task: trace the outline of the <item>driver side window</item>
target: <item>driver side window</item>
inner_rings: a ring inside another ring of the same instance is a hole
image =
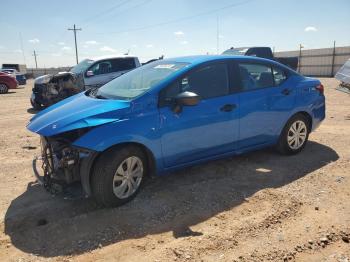
[[[94,75],[98,75],[105,74],[112,72],[112,65],[110,61],[106,60],[97,63],[90,68],[89,71],[92,71]]]
[[[168,105],[178,94],[186,91],[195,93],[203,99],[208,99],[221,96],[227,95],[229,92],[228,73],[228,69],[226,63],[219,63],[217,64],[207,65],[195,70],[184,76],[180,79],[176,81],[168,87],[161,91],[160,96],[160,106]]]

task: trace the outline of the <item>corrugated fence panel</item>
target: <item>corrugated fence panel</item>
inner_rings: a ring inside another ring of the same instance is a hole
[[[334,76],[335,74],[340,68],[350,57],[350,46],[343,47],[336,47],[335,50],[331,48],[314,49],[302,50],[298,69],[303,75],[316,76]],[[275,52],[275,57],[290,57],[295,56],[299,57],[299,49],[294,51],[287,51]]]
[[[301,55],[299,67],[300,71],[303,75],[316,76],[334,76],[335,74],[340,68],[350,57],[350,46],[343,47],[336,47],[335,50],[334,63],[333,60],[333,48],[311,49],[301,51]],[[47,74],[55,74],[59,72],[67,71],[71,68],[65,67],[60,68],[54,68],[42,69],[44,68],[33,69],[31,68],[27,69],[27,74],[30,76],[36,77]],[[293,51],[286,51],[276,52],[273,54],[277,57],[299,57],[299,50],[295,50]],[[333,73],[332,70],[332,63],[333,65]]]
[[[60,72],[70,71],[70,67],[62,67],[60,68],[28,68],[27,71],[27,75],[30,77],[36,78],[36,77],[48,74],[56,74]]]

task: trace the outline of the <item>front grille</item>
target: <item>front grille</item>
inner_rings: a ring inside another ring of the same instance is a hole
[[[39,103],[43,103],[45,90],[46,86],[45,84],[34,84],[34,87],[32,89],[33,94],[35,94],[35,100]]]

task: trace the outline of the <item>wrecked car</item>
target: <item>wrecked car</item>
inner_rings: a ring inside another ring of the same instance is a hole
[[[52,192],[75,183],[81,183],[85,196],[93,196],[97,202],[105,206],[115,206],[123,204],[135,197],[145,179],[150,176],[166,174],[176,169],[273,145],[283,154],[291,155],[301,152],[307,143],[309,133],[317,128],[325,117],[325,99],[322,85],[319,80],[302,76],[284,65],[270,60],[246,56],[191,56],[155,61],[131,71],[115,79],[98,89],[91,89],[68,98],[40,112],[31,119],[27,128],[41,136],[42,155],[35,160],[34,172],[43,185]]]
[[[334,77],[341,82],[340,83],[338,87],[336,89],[343,92],[350,94],[350,59],[345,62],[345,63],[339,70]]]
[[[123,57],[117,56],[119,57],[105,57],[97,59],[85,59],[75,66],[68,72],[63,72],[53,75],[47,75],[41,76],[35,79],[30,102],[34,109],[38,110],[56,103],[66,98],[83,91],[92,88],[97,88],[117,77],[141,65],[137,57],[133,57],[127,56]]]

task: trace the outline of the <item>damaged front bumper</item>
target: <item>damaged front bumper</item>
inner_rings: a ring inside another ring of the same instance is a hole
[[[90,172],[93,162],[98,154],[97,152],[72,146],[70,142],[64,139],[47,137],[41,136],[41,156],[33,159],[33,171],[39,183],[45,187],[50,193],[57,194],[63,192],[73,184],[81,183],[83,191],[85,196],[91,196],[90,179]]]

